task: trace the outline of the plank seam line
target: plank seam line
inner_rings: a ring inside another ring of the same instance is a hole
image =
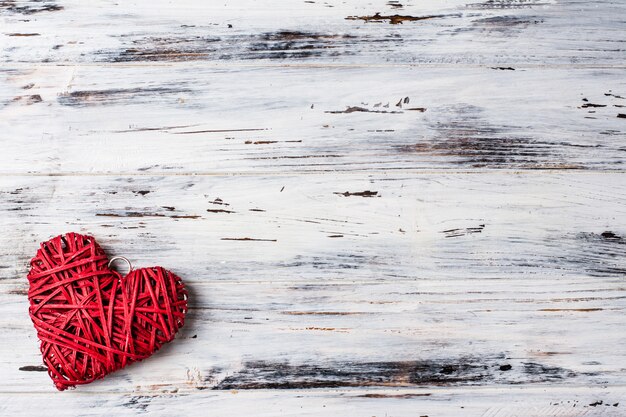
[[[510,387],[503,385],[494,384],[487,386],[447,387],[400,387],[390,390],[382,388],[376,388],[364,387],[348,389],[339,389],[335,388],[325,389],[254,389],[238,390],[239,394],[245,393],[251,395],[258,393],[302,393],[315,395],[322,394],[359,394],[365,392],[381,393],[385,392],[404,393],[414,392],[421,393],[428,391],[438,395],[454,395],[458,393],[488,391],[507,391],[511,393],[518,391],[522,393],[530,391],[558,391],[579,389],[604,391],[609,393],[626,389],[626,384],[611,384],[609,388],[602,386],[595,386],[587,384],[561,384],[555,385],[533,384],[527,384]],[[70,395],[132,395],[161,396],[184,396],[190,393],[199,393],[207,391],[199,391],[194,388],[186,389],[172,385],[172,388],[179,388],[179,392],[173,393],[165,391],[150,392],[141,390],[137,391],[124,390],[114,391],[72,390]],[[57,391],[0,391],[0,395],[49,395]],[[212,394],[231,394],[231,390],[209,390]],[[419,397],[422,402],[424,397]]]
[[[157,171],[153,172],[57,172],[53,173],[47,172],[36,173],[30,172],[12,172],[0,173],[0,178],[5,177],[117,177],[186,177],[203,176],[226,177],[251,177],[274,176],[278,177],[308,175],[344,175],[387,174],[395,176],[408,175],[437,175],[441,174],[450,175],[466,174],[475,175],[500,174],[509,175],[558,174],[576,175],[601,174],[626,174],[626,169],[602,169],[598,170],[576,169],[495,169],[465,170],[443,169],[403,169],[364,170],[338,171],[333,170],[317,171],[288,171],[284,172],[274,171],[232,172],[181,172],[177,173]]]
[[[603,69],[626,69],[626,64],[583,64],[575,63],[553,64],[526,64],[497,62],[480,64],[476,64],[414,63],[389,63],[385,64],[355,63],[351,64],[315,63],[267,64],[253,63],[249,64],[241,63],[189,62],[175,62],[177,61],[158,63],[151,62],[141,63],[110,63],[104,62],[60,63],[49,63],[19,61],[15,62],[5,62],[0,69],[12,69],[18,67],[22,67],[30,69],[41,67],[47,68],[54,67],[97,67],[104,68],[108,67],[127,68],[183,66],[188,69],[198,67],[217,67],[234,69],[239,68],[283,68],[306,69],[316,68],[325,69],[356,68],[429,68],[466,69],[471,68],[482,69],[489,69],[494,66],[512,66],[519,70],[528,69],[566,69],[570,70]]]

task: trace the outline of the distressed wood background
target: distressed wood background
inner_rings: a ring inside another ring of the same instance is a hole
[[[233,415],[332,416],[626,416],[626,2],[619,0],[408,0],[155,1],[4,0],[0,2],[0,335],[0,415],[121,416]],[[151,359],[118,372],[101,381],[63,393],[56,392],[41,365],[38,342],[27,313],[27,265],[40,242],[65,231],[89,232],[112,254],[128,256],[136,266],[164,265],[184,277],[191,293],[189,319],[180,336]]]

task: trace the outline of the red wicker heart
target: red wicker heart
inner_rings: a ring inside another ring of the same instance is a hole
[[[31,269],[28,275],[30,285],[28,296],[30,303],[29,311],[40,341],[43,360],[57,389],[62,390],[76,385],[89,383],[129,364],[147,358],[164,344],[172,340],[179,329],[183,326],[187,307],[187,293],[181,279],[171,272],[159,267],[136,269],[123,277],[108,267],[108,258],[93,237],[68,232],[43,243],[31,263]]]

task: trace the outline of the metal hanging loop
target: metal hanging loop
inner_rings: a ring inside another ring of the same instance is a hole
[[[122,256],[115,256],[110,259],[108,263],[108,267],[111,268],[111,265],[116,261],[121,261],[125,262],[128,266],[128,270],[127,274],[131,272],[133,269],[131,262],[126,258]]]

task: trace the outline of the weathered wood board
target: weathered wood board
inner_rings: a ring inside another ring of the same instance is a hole
[[[4,149],[16,157],[0,166],[3,173],[206,173],[245,173],[494,168],[623,170],[626,157],[624,119],[616,116],[626,111],[626,80],[624,69],[532,69],[510,72],[479,68],[280,68],[254,67],[216,68],[195,63],[187,65],[155,66],[40,67],[8,70],[5,75],[5,115],[0,126],[10,140]],[[192,155],[211,155],[201,159]]]
[[[204,409],[216,415],[495,416],[626,416],[626,100],[625,3],[620,1],[377,1],[101,2],[0,0],[0,286],[0,415],[103,415],[190,415]],[[39,242],[65,231],[91,232],[111,255],[126,255],[137,266],[160,264],[182,275],[190,290],[190,317],[180,336],[151,359],[76,390],[57,393],[41,367],[38,342],[28,315],[26,272]]]
[[[620,416],[625,391],[613,388],[591,389],[570,386],[566,388],[554,387],[548,390],[544,388],[488,388],[456,389],[432,387],[428,389],[399,391],[384,389],[374,391],[354,390],[306,390],[203,391],[192,394],[170,393],[166,392],[155,394],[138,390],[131,394],[109,394],[89,392],[85,393],[75,392],[72,396],[41,394],[28,396],[28,404],[16,400],[14,393],[2,406],[7,415],[41,416],[41,408],[60,415],[101,416],[103,412],[112,412],[123,417],[140,415],[161,416],[182,415],[200,409],[208,414],[223,415],[245,415],[252,409],[256,415],[315,416],[357,415],[361,416],[424,416],[526,416],[530,417],[583,415],[588,416]]]
[[[2,52],[3,61],[19,63],[81,64],[124,63],[220,62],[229,69],[234,63],[273,62],[296,59],[298,63],[353,65],[422,64],[516,66],[584,65],[594,66],[613,65],[624,66],[623,45],[623,17],[626,7],[623,1],[535,0],[362,1],[351,0],[273,1],[176,2],[143,0],[128,4],[105,2],[6,0],[2,3],[6,47]]]

